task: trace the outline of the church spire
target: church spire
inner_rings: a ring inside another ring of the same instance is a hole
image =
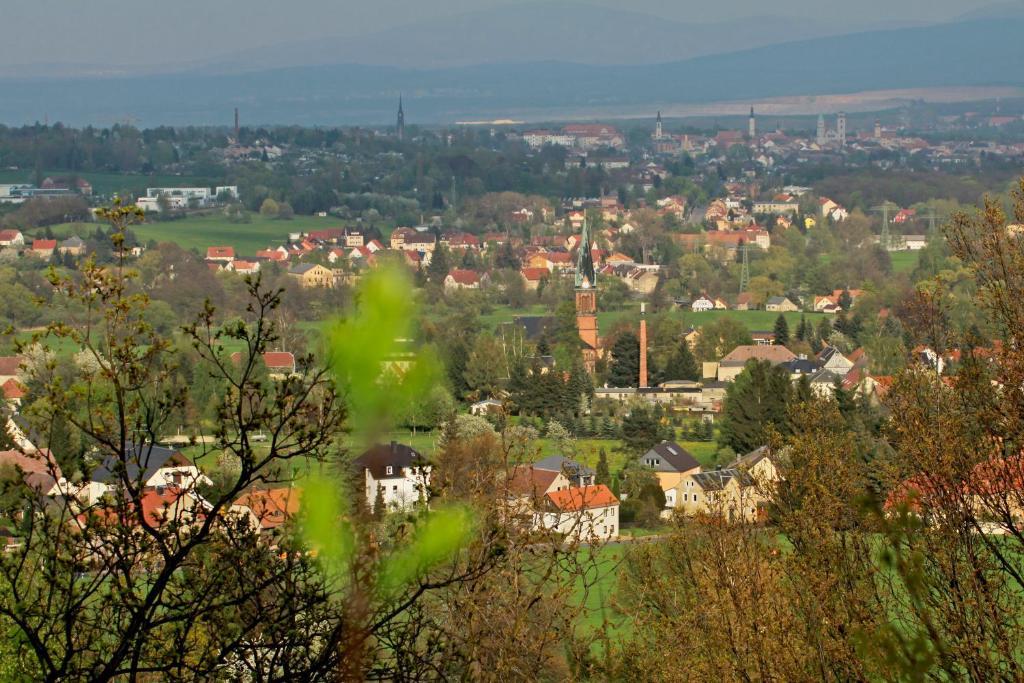
[[[397,117],[396,133],[399,140],[403,140],[405,131],[405,121],[402,96],[400,93]]]
[[[593,289],[596,285],[596,277],[588,224],[585,219],[582,226],[581,237],[577,261],[575,280],[575,287],[578,289]]]

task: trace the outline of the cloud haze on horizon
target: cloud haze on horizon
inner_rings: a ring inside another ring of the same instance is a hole
[[[178,0],[172,7],[149,0],[92,0],[88,3],[63,0],[6,0],[0,29],[0,61],[10,64],[149,65],[197,62],[237,51],[271,45],[372,32],[500,6],[517,5],[528,11],[538,0],[435,0],[427,4],[419,0],[291,0]],[[778,0],[769,6],[748,0],[719,0],[714,3],[680,2],[676,0],[632,0],[628,3],[609,0],[574,0],[575,4],[594,5],[647,14],[682,23],[702,23],[738,20],[772,13],[792,17],[814,17],[854,25],[944,21],[993,4],[993,0],[865,0],[855,3],[837,0]]]

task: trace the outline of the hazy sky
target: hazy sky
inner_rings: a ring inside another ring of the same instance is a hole
[[[343,36],[409,24],[420,20],[511,4],[527,6],[538,0],[173,0],[3,0],[0,12],[0,62],[11,64],[67,63],[84,64],[153,64],[199,60],[247,48],[333,36]],[[940,21],[992,4],[994,0],[776,0],[768,4],[757,0],[717,0],[713,3],[690,0],[575,0],[581,4],[599,4],[690,23],[715,22],[774,13],[792,16],[816,15],[841,23]]]

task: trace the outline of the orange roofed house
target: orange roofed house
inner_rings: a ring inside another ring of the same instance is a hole
[[[242,495],[234,501],[233,506],[247,509],[259,523],[259,531],[263,533],[271,532],[282,526],[299,512],[301,492],[293,487],[277,487],[265,489],[254,489]]]
[[[617,538],[619,534],[619,501],[607,486],[600,484],[553,491],[546,494],[543,509],[536,514],[535,523],[537,527],[551,530],[571,538],[586,541]]]
[[[266,352],[262,355],[262,359],[271,379],[282,380],[297,373],[295,355],[290,352],[273,351],[271,352]],[[231,356],[232,361],[236,366],[241,364],[243,356],[241,352],[234,352]]]
[[[233,247],[227,246],[214,246],[208,248],[206,258],[207,261],[216,261],[225,263],[229,263],[235,260],[235,252]]]

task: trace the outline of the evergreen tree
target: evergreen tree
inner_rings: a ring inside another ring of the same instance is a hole
[[[804,314],[801,314],[801,316],[796,333],[796,338],[800,341],[807,341],[810,334],[809,325]]]
[[[373,506],[372,513],[373,518],[379,520],[383,518],[386,512],[386,505],[384,495],[384,490],[382,485],[378,484]]]
[[[595,483],[598,484],[608,485],[611,483],[611,479],[607,457],[607,454],[604,448],[601,448],[599,452],[599,457],[595,473]]]
[[[664,380],[690,380],[697,381],[700,377],[700,371],[695,358],[688,343],[684,340],[682,340],[679,347],[674,354],[670,357],[665,369],[664,376]]]
[[[623,419],[622,428],[622,434],[623,444],[626,450],[638,455],[645,452],[655,445],[666,439],[666,434],[653,414],[645,408],[640,407],[635,409]]]
[[[775,343],[783,346],[788,345],[790,340],[788,323],[783,313],[780,313],[776,320],[774,325]]]
[[[538,356],[547,356],[551,355],[551,348],[547,338],[546,334],[541,336],[537,343],[536,352]]]
[[[439,244],[432,254],[431,260],[427,272],[429,282],[435,285],[443,285],[445,279],[451,269],[449,255],[447,249],[443,246]]]
[[[610,385],[616,387],[634,387],[638,385],[640,358],[639,339],[633,332],[625,332],[618,337],[612,349],[612,364],[608,380]]]
[[[784,434],[788,432],[788,407],[793,395],[793,389],[787,372],[780,366],[773,366],[767,361],[750,360],[728,389],[723,407],[719,444],[730,448],[737,453],[745,453],[764,445],[768,431],[771,427]]]
[[[506,241],[497,252],[495,259],[495,267],[501,269],[503,268],[508,269],[519,270],[521,266],[520,260],[510,241]]]
[[[853,303],[852,298],[848,290],[844,289],[840,295],[838,299],[837,303],[842,310],[845,311],[849,310]]]

